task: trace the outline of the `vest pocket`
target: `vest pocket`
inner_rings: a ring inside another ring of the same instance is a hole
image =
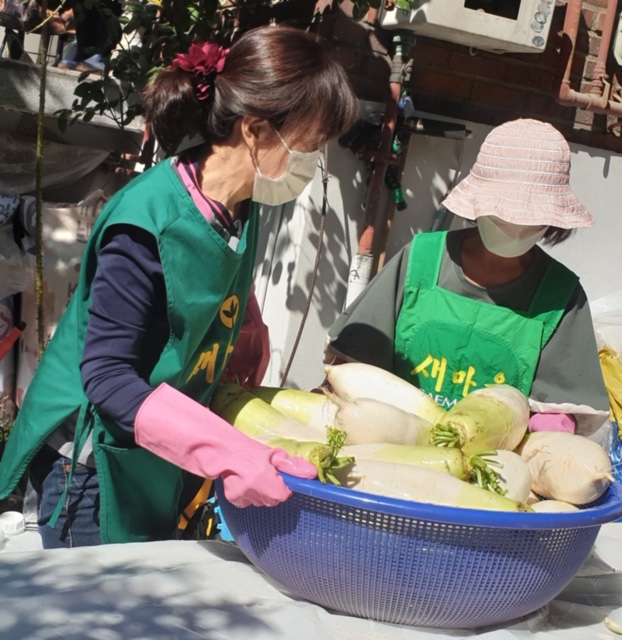
[[[183,480],[183,471],[170,463],[139,447],[133,448],[123,448],[100,443],[94,446],[95,459],[100,481],[100,519],[102,542],[107,543],[134,542],[167,539],[172,538],[178,517],[178,506]]]

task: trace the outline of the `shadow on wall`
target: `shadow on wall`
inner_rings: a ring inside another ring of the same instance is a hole
[[[8,108],[19,111],[33,111],[33,106],[38,105],[40,81],[39,68],[32,64],[5,59],[0,59],[0,107]],[[62,78],[56,82],[47,82],[46,100],[47,106],[46,113],[50,113],[57,109],[67,106],[73,101],[73,89],[76,80],[66,81]]]
[[[332,143],[328,159],[329,174],[324,232],[322,239],[322,250],[318,264],[313,303],[314,312],[318,314],[322,325],[329,326],[342,308],[352,255],[356,250],[363,223],[363,201],[365,196],[364,167],[349,150],[343,149]],[[319,170],[313,183],[298,201],[276,208],[267,208],[260,217],[260,243],[255,273],[260,277],[268,279],[270,287],[287,288],[285,302],[287,310],[302,313],[306,306],[308,292],[311,287],[318,246],[322,212],[323,192]]]
[[[456,184],[466,176],[475,160],[482,142],[491,128],[487,125],[482,125],[440,117],[436,114],[420,114],[424,117],[439,119],[466,125],[472,136],[463,141],[447,138],[418,135],[411,135],[402,181],[407,207],[404,211],[396,212],[392,222],[387,244],[387,260],[394,255],[419,232],[429,231],[434,228],[443,229],[462,224],[452,214],[440,212],[440,205],[448,193],[452,184]]]

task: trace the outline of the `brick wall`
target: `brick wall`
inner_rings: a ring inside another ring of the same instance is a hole
[[[541,54],[496,54],[419,36],[411,52],[414,61],[411,88],[413,100],[418,109],[440,115],[494,125],[518,117],[533,117],[550,122],[562,130],[569,140],[590,146],[622,151],[622,139],[606,131],[615,119],[583,110],[559,105],[555,100],[557,89],[556,77],[559,60],[558,48],[566,10],[566,2],[557,1],[547,47]],[[345,0],[337,7],[320,7],[331,3],[319,3],[314,21],[315,29],[331,40],[340,59],[348,71],[361,98],[371,100],[385,100],[388,90],[391,33],[377,28],[363,20],[352,20],[352,5]],[[607,0],[588,0],[584,4],[572,74],[572,88],[579,90],[585,82],[590,82],[598,50]],[[611,55],[608,65],[610,81],[615,82],[619,68]]]

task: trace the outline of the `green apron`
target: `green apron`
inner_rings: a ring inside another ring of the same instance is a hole
[[[519,389],[526,395],[530,393],[541,351],[555,330],[578,283],[578,277],[557,261],[552,261],[545,274],[527,311],[523,312],[471,299],[439,287],[438,280],[446,239],[446,232],[418,234],[413,240],[404,288],[404,300],[397,319],[394,357],[396,374],[425,391],[441,406],[448,409],[474,389],[504,383]]]
[[[43,356],[28,390],[0,464],[0,498],[8,495],[22,476],[33,457],[52,432],[65,421],[77,416],[73,464],[90,433],[100,485],[100,522],[102,543],[170,539],[177,520],[181,493],[189,474],[135,444],[133,434],[123,430],[89,403],[82,386],[79,367],[82,357],[91,296],[91,287],[97,266],[97,256],[105,230],[113,225],[128,224],[145,229],[157,239],[165,279],[170,337],[147,381],[153,387],[167,383],[200,403],[207,403],[225,367],[240,330],[252,281],[258,230],[258,215],[254,205],[238,246],[235,250],[214,230],[197,208],[170,165],[166,160],[146,172],[114,196],[100,215],[85,250],[78,286]]]

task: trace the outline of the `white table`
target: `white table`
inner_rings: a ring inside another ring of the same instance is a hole
[[[603,525],[592,555],[560,597],[525,619],[493,629],[473,631],[448,631],[396,626],[331,613],[318,606],[285,596],[248,562],[235,546],[224,543],[173,541],[92,547],[69,550],[25,550],[39,545],[35,533],[11,540],[0,555],[0,639],[5,640],[206,640],[434,640],[457,637],[475,637],[479,640],[622,640],[602,624],[607,613],[622,606],[622,524]]]

